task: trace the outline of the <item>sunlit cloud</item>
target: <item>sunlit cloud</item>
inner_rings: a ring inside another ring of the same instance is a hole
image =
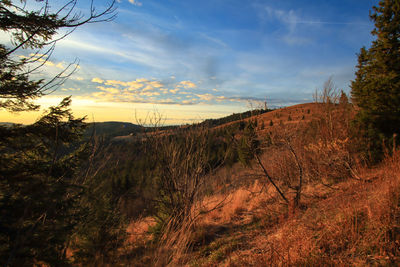
[[[141,92],[140,95],[149,97],[154,96],[158,96],[161,94],[157,92]]]
[[[100,84],[104,83],[104,80],[103,80],[99,78],[96,77],[91,80],[91,81],[95,83],[100,83]]]
[[[96,87],[101,90],[112,94],[116,94],[120,93],[120,90],[115,88],[113,88],[105,87],[101,86]]]
[[[61,69],[65,69],[64,62],[55,62],[50,60],[48,55],[44,54],[36,54],[32,53],[28,56],[21,55],[17,56],[22,59],[27,60],[27,62],[33,63],[37,63],[39,65],[43,65],[49,67],[53,67]],[[78,68],[78,65],[74,64],[73,65],[73,66]]]
[[[152,82],[148,82],[148,84],[155,88],[160,88],[164,86],[161,82],[157,81],[150,81]]]
[[[215,99],[215,96],[208,93],[204,94],[196,94],[196,95],[199,99],[207,101],[211,101],[211,100]]]
[[[110,86],[122,86],[126,87],[127,85],[127,83],[125,82],[120,81],[116,80],[108,80],[103,84]]]
[[[178,86],[181,87],[183,87],[187,89],[192,88],[196,88],[196,84],[190,81],[181,81]]]
[[[80,88],[61,88],[61,91],[80,91]]]

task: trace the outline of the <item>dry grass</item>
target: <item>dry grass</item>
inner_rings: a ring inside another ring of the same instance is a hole
[[[193,204],[190,217],[177,229],[172,228],[165,231],[152,264],[159,266],[310,266],[333,265],[338,266],[393,265],[400,264],[400,152],[386,159],[378,168],[370,169],[363,166],[353,153],[349,152],[348,127],[346,123],[352,115],[343,115],[344,110],[328,110],[323,104],[304,104],[278,110],[258,116],[258,135],[262,137],[268,134],[276,145],[268,147],[260,158],[288,199],[292,200],[295,192],[294,188],[298,185],[299,169],[290,150],[279,144],[280,140],[286,138],[300,160],[304,178],[301,194],[301,205],[291,210],[290,203],[284,203],[255,163],[251,169],[236,164],[231,168],[220,169],[209,179],[213,181],[211,194],[199,199]],[[132,228],[145,229],[146,222],[137,222]],[[265,128],[259,128],[263,119]],[[268,126],[271,120],[274,126]],[[132,239],[134,243],[140,239]]]
[[[256,266],[269,266],[274,265],[278,266],[295,265],[307,266],[322,265],[356,266],[375,265],[394,265],[400,263],[400,230],[399,226],[400,220],[400,205],[399,201],[400,193],[400,163],[389,157],[379,169],[369,171],[374,173],[373,177],[378,177],[371,181],[348,181],[338,185],[339,190],[324,200],[316,202],[305,211],[281,224],[273,233],[266,233],[252,241],[250,250],[239,251],[235,260],[237,265]]]
[[[351,266],[382,265],[393,266],[400,263],[400,162],[394,157],[389,157],[379,168],[359,170],[362,180],[350,179],[335,185],[333,189],[320,185],[308,185],[304,190],[304,209],[300,209],[293,215],[288,214],[287,209],[279,201],[273,189],[264,187],[262,183],[256,182],[249,186],[242,186],[226,194],[207,196],[202,203],[202,209],[213,209],[201,214],[195,224],[185,228],[180,237],[186,240],[182,245],[191,243],[182,254],[175,254],[169,266],[315,266],[326,265]],[[225,203],[214,209],[221,202]]]

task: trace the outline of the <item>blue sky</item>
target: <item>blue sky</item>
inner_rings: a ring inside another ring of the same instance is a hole
[[[369,19],[369,10],[379,2],[375,0],[302,0],[268,1],[206,0],[202,1],[182,0],[120,0],[117,4],[117,17],[113,22],[83,25],[65,39],[59,42],[42,75],[47,78],[78,57],[79,69],[66,83],[55,92],[39,101],[44,107],[56,103],[62,96],[73,95],[73,111],[79,116],[88,115],[89,120],[102,121],[113,120],[134,122],[134,113],[144,116],[155,109],[164,115],[167,124],[188,123],[208,118],[225,116],[235,112],[240,112],[261,104],[266,100],[271,108],[313,101],[312,94],[331,76],[338,87],[349,93],[349,83],[353,79],[359,48],[371,44],[373,24]],[[34,120],[39,114],[8,115],[2,112],[0,119],[26,123]],[[107,1],[95,0],[96,9],[100,11],[107,5]],[[86,13],[85,1],[80,1],[79,9]],[[29,53],[21,50],[21,55]]]

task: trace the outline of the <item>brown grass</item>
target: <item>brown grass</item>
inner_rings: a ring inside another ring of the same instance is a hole
[[[273,145],[266,146],[261,160],[285,195],[292,201],[299,181],[299,163],[303,171],[304,179],[301,191],[301,204],[295,207],[281,199],[274,187],[270,185],[257,164],[249,168],[236,164],[231,168],[222,168],[208,178],[213,181],[211,194],[198,199],[193,205],[189,216],[179,229],[166,229],[152,262],[154,266],[313,266],[330,265],[347,266],[386,265],[390,266],[400,264],[400,153],[390,156],[378,167],[368,170],[350,149],[350,142],[348,138],[348,122],[353,114],[334,105],[329,107],[315,103],[299,105],[266,113],[258,116],[258,134],[261,139],[267,135],[271,138]],[[145,233],[148,222],[144,221],[130,225],[133,230]],[[293,155],[288,148],[288,143],[295,152],[300,162],[295,161]],[[260,129],[261,121],[264,121],[265,129]],[[131,241],[135,243],[140,241],[132,237]],[[268,125],[273,120],[273,126]]]
[[[254,266],[289,265],[313,266],[318,265],[360,266],[373,265],[391,265],[400,263],[399,237],[400,209],[399,203],[400,191],[400,163],[389,158],[378,169],[369,171],[377,175],[373,180],[361,181],[347,181],[337,185],[339,190],[324,200],[310,203],[310,207],[305,211],[279,225],[273,233],[266,233],[251,241],[251,249],[238,252],[235,260],[238,265]]]
[[[200,266],[316,266],[324,265],[345,266],[387,265],[392,266],[400,263],[399,239],[400,235],[400,163],[397,159],[400,154],[389,158],[377,168],[360,170],[361,180],[349,179],[335,185],[334,189],[321,185],[308,185],[304,190],[304,209],[300,209],[293,215],[288,214],[287,209],[278,200],[273,188],[265,188],[258,181],[249,186],[243,186],[226,194],[214,195],[205,198],[202,204],[205,209],[212,209],[218,203],[225,202],[222,206],[200,216],[195,226],[183,235],[196,244],[180,255],[175,255],[175,261],[170,262],[171,266],[191,265]]]

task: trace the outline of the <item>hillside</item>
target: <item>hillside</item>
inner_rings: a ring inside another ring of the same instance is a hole
[[[360,161],[350,162],[345,161],[345,136],[340,135],[346,121],[338,105],[328,109],[323,104],[302,104],[274,111],[250,118],[248,122],[257,120],[258,138],[262,139],[272,132],[276,132],[277,140],[283,136],[277,134],[282,131],[291,137],[291,145],[297,155],[301,160],[302,173],[296,173],[296,160],[285,158],[286,153],[283,146],[266,150],[260,157],[262,163],[290,201],[285,203],[258,165],[254,161],[250,167],[237,162],[231,167],[220,168],[209,175],[210,185],[214,189],[192,205],[192,219],[184,222],[179,229],[167,231],[161,240],[160,247],[152,248],[149,242],[154,239],[154,227],[158,224],[154,217],[142,217],[131,222],[128,228],[129,238],[126,248],[130,253],[132,266],[163,265],[176,266],[363,266],[369,265],[383,266],[394,266],[400,262],[400,250],[398,244],[400,237],[400,164],[398,160],[399,152],[387,157],[380,165],[370,169]],[[299,175],[303,175],[303,181],[300,204],[296,207],[292,201],[296,195],[295,186],[297,180],[291,180]],[[336,135],[329,137],[325,125],[320,122],[328,114],[337,119],[331,122]],[[311,139],[302,140],[298,147],[295,140],[309,133],[309,126],[315,130]],[[288,187],[283,186],[284,178],[293,185]],[[321,144],[325,138],[330,138],[326,146]],[[261,130],[260,122],[264,122],[265,128]],[[233,122],[219,127],[229,127]],[[310,149],[301,150],[304,145]]]
[[[88,126],[85,131],[84,136],[86,137],[90,137],[93,133],[98,136],[105,136],[109,138],[112,138],[118,136],[125,136],[142,130],[144,128],[143,127],[131,123],[123,122],[114,122],[110,121],[112,122],[104,122],[88,123]]]
[[[337,184],[331,188],[323,186],[310,186],[305,189],[306,198],[301,209],[291,215],[287,213],[281,203],[276,201],[276,195],[270,187],[262,191],[262,185],[256,182],[248,187],[242,187],[232,192],[224,205],[200,218],[191,237],[195,243],[194,250],[176,256],[188,261],[189,266],[333,266],[358,266],[375,265],[393,266],[400,263],[398,241],[400,237],[399,221],[400,215],[400,163],[393,158],[389,158],[380,166],[374,170],[360,169],[360,180],[350,180]],[[207,199],[208,202],[221,201],[227,196],[221,195]],[[180,265],[178,260],[172,265]],[[138,228],[133,224],[130,228]]]

